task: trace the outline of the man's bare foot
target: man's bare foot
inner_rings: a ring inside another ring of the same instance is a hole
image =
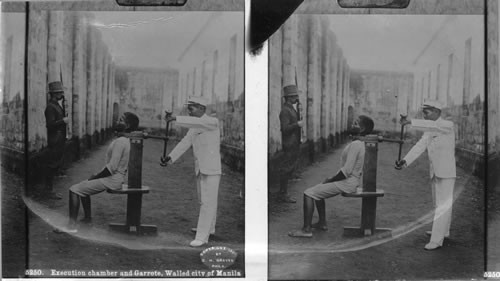
[[[328,228],[326,224],[315,223],[311,225],[311,227],[319,230],[326,231],[328,230]]]

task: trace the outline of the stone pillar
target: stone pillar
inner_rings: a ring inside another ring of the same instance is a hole
[[[472,45],[472,38],[469,38],[465,43],[464,65],[464,74],[463,99],[462,103],[463,105],[467,105],[469,103],[471,92],[472,85],[471,80],[471,69]]]
[[[86,52],[85,43],[87,35],[87,21],[83,14],[79,14],[76,20],[74,27],[73,61],[73,81],[72,116],[73,134],[80,138],[82,138],[85,133],[85,111],[87,86],[86,57]]]
[[[446,100],[446,106],[450,106],[452,105],[451,90],[451,83],[453,75],[453,53],[451,53],[448,57],[448,70],[446,84],[446,97],[445,102]]]
[[[27,65],[28,69],[27,84],[26,94],[28,107],[28,151],[30,152],[39,150],[46,145],[46,138],[47,134],[44,113],[47,102],[47,60],[48,20],[48,12],[43,10],[37,10],[35,4],[30,11],[30,16],[28,20],[27,48],[29,65]]]
[[[56,81],[60,81],[60,72],[62,61],[62,39],[63,33],[62,29],[63,25],[63,11],[50,11],[48,15],[48,30],[47,53],[47,76],[48,82]]]
[[[337,91],[338,83],[337,79],[338,75],[338,52],[339,48],[337,45],[335,36],[333,32],[331,32],[329,38],[330,36],[331,46],[332,46],[330,60],[330,74],[328,78],[330,82],[330,124],[329,133],[331,136],[330,145],[336,144],[335,135],[337,130],[337,126],[336,122],[337,118]]]
[[[217,78],[216,80],[218,68],[218,50],[214,50],[213,54],[212,69],[212,81],[211,85],[210,98],[213,103],[216,103],[216,84]]]
[[[211,98],[208,94],[207,84],[208,82],[207,65],[207,61],[205,60],[204,59],[202,63],[201,74],[201,96],[206,98],[210,101],[211,101],[210,97]]]
[[[343,56],[342,51],[339,47],[338,65],[337,76],[337,88],[336,99],[337,103],[336,108],[337,108],[336,117],[336,139],[338,144],[341,140],[340,139],[340,135],[342,132],[341,120],[342,112],[342,101],[343,85],[344,67],[344,62],[343,64],[344,59]]]
[[[437,65],[436,74],[436,100],[440,101],[442,102],[446,100],[442,97],[441,89],[440,84],[441,86],[441,64],[439,64]]]
[[[323,35],[321,38],[321,105],[320,109],[321,113],[320,129],[322,141],[322,150],[325,151],[328,138],[329,134],[330,124],[330,81],[331,74],[330,63],[331,51],[332,47],[330,37],[329,39],[330,34],[328,33],[329,29],[329,20],[321,20],[321,32]]]
[[[488,110],[487,115],[488,119],[488,151],[492,153],[495,152],[500,154],[500,116],[499,112],[500,106],[499,90],[500,92],[499,61],[499,30],[500,32],[499,18],[500,6],[497,0],[488,0],[487,3],[488,7],[487,24],[487,62],[488,60],[487,75],[488,79],[487,84],[488,93],[487,98]],[[494,181],[496,183],[499,181],[497,176]]]
[[[96,62],[96,69],[95,67],[96,74],[95,79],[96,77],[96,87],[95,85],[96,93],[96,101],[95,106],[96,110],[95,129],[99,137],[98,141],[101,142],[101,135],[100,135],[102,127],[101,121],[102,119],[102,115],[103,99],[102,101],[103,94],[102,90],[103,76],[103,70],[104,48],[101,35],[99,30],[97,30],[96,54],[95,60]]]
[[[343,116],[344,120],[343,123],[344,131],[348,130],[347,126],[348,122],[348,109],[350,102],[349,103],[350,89],[350,69],[346,59],[345,70],[345,77],[344,82],[345,80],[344,87],[344,107],[343,105],[344,112]]]
[[[109,64],[110,60],[109,55],[107,48],[105,50],[103,68],[103,73],[102,77],[103,81],[103,104],[102,113],[101,128],[105,130],[107,127],[108,118],[109,106],[109,90],[108,86],[109,76]]]
[[[96,67],[96,34],[97,30],[91,26],[88,31],[87,50],[87,102],[86,117],[86,132],[91,138],[94,134],[96,129],[95,125],[96,113],[96,75],[95,71]]]
[[[320,32],[320,28],[317,16],[310,16],[309,21],[310,26],[308,55],[307,96],[307,139],[311,141],[317,141],[319,137],[320,113],[321,91],[321,85],[319,77],[320,66],[319,62]]]
[[[296,83],[295,75],[297,66],[296,63],[296,51],[294,41],[297,35],[297,23],[296,16],[292,15],[285,23],[282,28],[283,29],[282,46],[282,85],[280,86],[281,90],[284,86],[293,84],[294,86]]]

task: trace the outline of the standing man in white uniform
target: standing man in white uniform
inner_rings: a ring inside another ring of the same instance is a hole
[[[198,247],[208,243],[209,235],[215,233],[215,226],[216,220],[218,191],[221,174],[220,137],[220,131],[218,119],[209,116],[205,114],[208,101],[201,97],[194,96],[189,98],[187,104],[189,116],[185,116],[169,117],[169,120],[175,120],[177,125],[188,128],[190,128],[185,136],[170,153],[165,162],[172,164],[185,152],[192,146],[193,150],[195,165],[195,172],[197,183],[198,196],[200,207],[198,222],[196,229],[196,237],[189,245],[193,247]]]
[[[421,139],[417,142],[403,159],[396,162],[396,169],[400,169],[408,166],[427,149],[430,165],[430,174],[435,210],[432,232],[426,232],[431,235],[429,243],[424,246],[425,250],[434,250],[439,248],[443,245],[444,238],[449,236],[451,220],[454,188],[456,176],[455,147],[455,134],[453,122],[444,120],[440,117],[442,106],[438,101],[430,100],[424,102],[422,107],[425,120],[416,120],[406,121],[405,124],[410,124],[415,129],[424,131]]]

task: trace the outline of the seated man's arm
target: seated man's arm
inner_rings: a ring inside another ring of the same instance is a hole
[[[356,162],[361,152],[364,148],[364,143],[360,142],[357,141],[352,143],[347,154],[347,156],[346,160],[341,169],[341,170],[346,177],[346,178],[350,176],[353,172]]]
[[[106,167],[111,174],[115,174],[118,169],[118,166],[121,159],[125,150],[126,142],[130,141],[129,140],[124,138],[122,139],[118,138],[114,145],[112,149],[111,155],[107,162]]]
[[[107,167],[105,167],[97,174],[92,176],[87,180],[94,180],[96,179],[108,177],[112,175],[110,171],[109,171]]]

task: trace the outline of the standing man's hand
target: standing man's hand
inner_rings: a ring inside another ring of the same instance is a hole
[[[405,167],[406,163],[406,160],[402,159],[404,160],[396,160],[395,165],[395,169],[400,170],[404,167]]]
[[[299,127],[303,127],[304,125],[304,121],[303,120],[299,120],[297,123],[297,124]]]
[[[411,124],[411,120],[403,119],[401,119],[400,122],[400,124],[404,126],[407,125]]]
[[[162,156],[160,160],[160,165],[165,167],[165,166],[173,164],[173,163],[170,156],[164,157]]]
[[[67,124],[69,120],[69,118],[67,117],[63,117],[63,119],[62,119],[64,123],[66,123]]]

